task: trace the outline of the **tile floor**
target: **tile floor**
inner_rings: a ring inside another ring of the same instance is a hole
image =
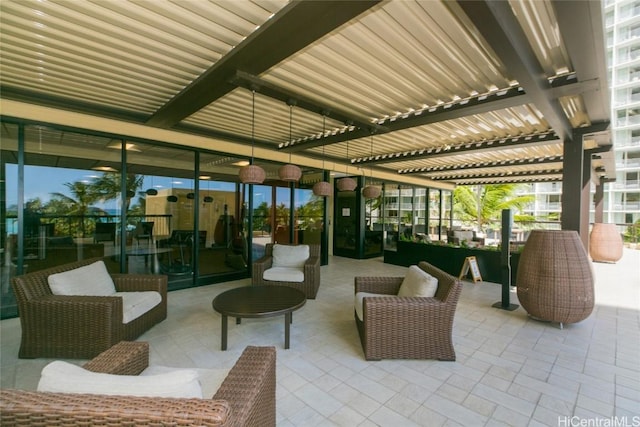
[[[501,298],[497,284],[465,282],[454,325],[454,343],[457,353],[457,362],[412,360],[364,361],[353,316],[353,276],[358,275],[404,275],[405,268],[384,264],[381,259],[358,261],[332,256],[329,265],[322,268],[322,283],[318,296],[295,313],[291,333],[291,349],[283,350],[283,318],[244,319],[241,326],[229,321],[229,351],[220,352],[220,316],[210,308],[213,297],[224,290],[249,284],[249,279],[169,293],[169,318],[139,338],[151,342],[153,364],[199,368],[205,394],[213,395],[219,381],[246,345],[275,345],[278,349],[277,382],[277,426],[523,426],[640,425],[640,251],[625,250],[624,258],[616,264],[594,264],[597,305],[592,315],[583,322],[563,327],[529,319],[522,308],[509,312],[490,307]],[[19,319],[0,321],[1,387],[36,388],[40,369],[51,360],[17,360],[20,332]],[[516,294],[512,292],[512,302],[517,303]]]

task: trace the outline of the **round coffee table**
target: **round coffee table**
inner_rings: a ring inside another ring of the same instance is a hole
[[[264,286],[252,285],[233,289],[224,292],[215,297],[212,303],[213,309],[222,315],[221,342],[221,350],[227,350],[227,328],[228,324],[227,317],[231,316],[236,318],[236,324],[240,324],[242,318],[261,318],[285,315],[285,349],[289,349],[290,339],[290,325],[292,321],[292,312],[303,306],[306,302],[306,295],[298,289],[281,286]]]

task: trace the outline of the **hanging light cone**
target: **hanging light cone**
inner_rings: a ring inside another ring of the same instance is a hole
[[[302,171],[298,166],[291,164],[286,164],[279,168],[278,174],[281,180],[289,182],[298,182],[302,175]]]
[[[313,194],[317,196],[323,196],[321,197],[331,196],[333,192],[332,187],[330,183],[325,181],[320,181],[322,182],[318,182],[313,185]]]
[[[266,174],[263,168],[259,166],[255,165],[248,165],[241,168],[239,173],[239,177],[242,183],[247,184],[262,184],[266,178]]]
[[[353,191],[357,188],[357,183],[354,179],[346,177],[348,178],[342,178],[337,181],[337,187],[339,191]]]
[[[362,192],[363,196],[368,199],[377,198],[379,197],[381,193],[381,189],[379,187],[371,185],[365,186]]]
[[[150,195],[154,196],[158,194],[158,191],[156,189],[150,188],[151,189],[147,189],[145,193],[148,195]]]
[[[262,184],[266,178],[266,174],[263,168],[254,164],[250,164],[242,167],[239,172],[239,178],[242,183],[247,184]],[[255,134],[255,90],[252,90],[252,107],[251,130],[251,139],[252,143],[251,150],[251,162],[253,162],[254,156]]]
[[[167,196],[167,201],[173,203],[177,202],[178,201],[178,197],[174,195],[169,195],[171,196]]]

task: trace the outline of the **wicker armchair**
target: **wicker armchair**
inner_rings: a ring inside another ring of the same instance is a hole
[[[167,277],[162,275],[112,274],[116,289],[121,292],[132,291],[157,291],[162,295],[162,301],[146,313],[126,324],[122,323],[123,313],[122,298],[107,296],[71,296],[53,295],[47,281],[49,275],[88,265],[101,259],[93,258],[48,268],[12,278],[12,285],[16,297],[22,330],[22,335],[19,358],[34,358],[41,357],[89,359],[108,349],[122,340],[133,340],[167,317]]]
[[[263,277],[265,271],[273,266],[273,248],[274,244],[270,243],[265,246],[265,255],[253,263],[252,270],[252,285],[275,285],[292,287],[303,291],[308,299],[315,299],[320,285],[320,244],[309,244],[309,257],[305,263],[304,268],[304,281],[301,283],[297,282],[275,281],[265,280]]]
[[[461,281],[424,261],[419,263],[420,268],[438,279],[438,288],[434,298],[416,297],[400,297],[396,296],[404,277],[355,277],[355,292],[365,292],[389,295],[382,297],[364,297],[363,302],[363,318],[361,322],[356,313],[355,318],[366,360],[395,359],[433,359],[455,361],[455,353],[452,341],[452,332],[454,316],[462,285]]]
[[[251,426],[275,426],[276,415],[275,386],[276,350],[272,347],[246,347],[212,399],[161,398],[81,394],[47,393],[8,389],[0,391],[0,425],[15,426],[50,425],[80,426],[95,425],[131,425],[142,426],[146,425]],[[128,375],[137,375],[148,366],[149,358],[148,342],[121,342],[84,365],[85,369],[113,374]]]

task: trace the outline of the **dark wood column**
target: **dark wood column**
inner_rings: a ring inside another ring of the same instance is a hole
[[[582,201],[584,181],[583,176],[584,161],[583,138],[583,134],[577,130],[573,130],[572,140],[565,140],[563,146],[563,171],[562,194],[562,203],[561,226],[563,230],[576,230],[582,237],[583,233],[582,227],[583,227],[582,217],[584,214]]]
[[[599,181],[595,188],[594,202],[595,208],[595,212],[594,223],[603,223],[604,193],[604,184],[603,180],[599,180]]]

